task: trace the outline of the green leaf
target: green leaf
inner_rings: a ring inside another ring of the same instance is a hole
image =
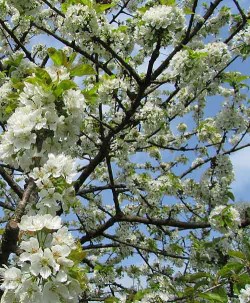
[[[101,13],[109,9],[110,8],[114,7],[115,5],[115,3],[111,3],[109,4],[98,4],[94,5],[94,8],[97,13]]]
[[[147,240],[147,244],[149,248],[149,249],[153,250],[157,250],[157,246],[155,241],[153,240],[155,239],[148,238]]]
[[[26,78],[25,81],[26,82],[33,84],[42,86],[45,90],[47,87],[47,86],[42,79],[35,77],[28,77],[30,78]]]
[[[64,80],[60,82],[54,91],[55,96],[57,97],[61,95],[62,95],[63,92],[72,88],[75,88],[77,86],[76,83],[71,80]]]
[[[184,14],[189,15],[194,14],[194,12],[192,11],[193,10],[187,7],[186,6],[183,10]]]
[[[246,260],[246,256],[241,252],[239,251],[234,251],[232,250],[228,252],[228,254],[229,256],[238,258],[244,260]]]
[[[103,301],[106,303],[114,303],[119,302],[119,299],[115,297],[111,297],[107,298]]]
[[[140,301],[146,294],[150,292],[149,289],[143,289],[145,290],[140,290],[136,293],[134,297],[134,301]]]
[[[78,53],[74,52],[69,56],[68,61],[68,63],[71,65],[74,61],[77,55],[77,54]]]
[[[6,76],[5,72],[7,71],[2,71],[4,72],[0,72],[0,79],[4,79]]]
[[[199,297],[209,300],[211,302],[216,302],[227,303],[228,301],[228,299],[226,293],[224,292],[223,291],[221,287],[220,289],[221,290],[220,293],[217,289],[217,292],[213,292],[207,293],[199,294]]]
[[[93,4],[92,6],[92,1],[90,0],[80,0],[79,2],[84,5],[89,6],[87,7],[92,8]]]
[[[41,68],[37,67],[39,68],[36,68],[35,73],[36,77],[38,77],[40,79],[45,81],[45,83],[50,84],[52,81],[50,75],[48,73],[45,69]]]
[[[174,6],[176,4],[176,0],[160,0],[160,3],[163,5],[170,6]]]
[[[210,277],[210,274],[203,272],[198,272],[200,273],[190,274],[183,277],[185,281],[190,282],[194,282],[194,281],[199,279],[202,278],[206,278]]]
[[[229,191],[225,194],[233,201],[235,201],[235,197],[233,193]]]
[[[17,100],[19,96],[19,94],[14,92],[9,94],[8,95],[8,99],[6,103],[4,101],[2,105],[4,106],[7,105],[6,107],[2,109],[5,113],[5,114],[9,115],[13,113],[18,106],[18,102]]]
[[[87,282],[88,282],[86,274],[83,268],[74,265],[74,266],[69,269],[70,276],[78,281],[80,285],[81,289],[86,289],[87,287]]]
[[[142,7],[141,7],[137,9],[140,13],[144,14],[149,8],[149,7],[144,6]]]
[[[250,277],[248,273],[244,273],[234,277],[235,282],[234,285],[234,290],[236,294],[239,294],[240,290],[245,287],[246,284],[250,284]]]
[[[82,91],[83,94],[85,98],[87,103],[90,105],[95,105],[98,98],[98,93],[97,95],[96,91],[90,90],[88,91]]]
[[[54,48],[48,48],[48,54],[51,59],[56,66],[60,66],[62,65],[66,66],[67,64],[67,58],[65,54],[62,50],[57,50]]]
[[[88,64],[80,64],[74,67],[70,70],[70,75],[73,76],[79,76],[79,77],[87,75],[95,75],[96,73],[95,69],[90,65]]]
[[[244,264],[237,262],[231,262],[227,263],[220,271],[219,269],[218,275],[222,277],[226,277],[230,276],[235,273],[239,273],[244,267]]]
[[[81,246],[81,243],[79,242],[77,242],[76,248],[73,250],[71,252],[69,256],[69,260],[70,259],[76,264],[82,263],[80,262],[86,257],[86,253],[83,250]]]
[[[193,286],[194,290],[196,290],[197,291],[201,286],[203,290],[205,285],[206,287],[208,283],[207,277],[206,279],[202,279],[198,281],[196,281],[194,287]]]
[[[13,82],[13,78],[11,79],[13,88],[18,89],[16,90],[20,89],[18,90],[23,90],[24,86],[24,82],[22,82],[18,81],[20,80],[16,81]]]
[[[8,65],[18,67],[20,64],[24,56],[25,55],[22,54],[18,55],[15,59],[11,58],[6,62]]]
[[[222,79],[226,82],[230,84],[231,86],[235,86],[241,84],[241,82],[245,81],[245,80],[249,79],[249,76],[245,75],[240,74],[242,73],[236,72],[227,72],[222,75]]]

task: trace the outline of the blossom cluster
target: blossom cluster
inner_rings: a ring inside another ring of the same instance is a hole
[[[4,82],[0,87],[1,102],[0,109],[1,107],[0,116],[0,121],[2,122],[7,121],[8,117],[9,119],[10,113],[8,112],[8,108],[10,105],[10,101],[8,98],[12,91],[12,87],[10,82]]]
[[[233,40],[234,50],[235,53],[238,54],[242,54],[244,58],[245,57],[249,51],[248,48],[250,44],[250,26],[248,25],[247,27],[243,29],[236,35],[235,36]]]
[[[169,72],[171,77],[179,77],[179,85],[182,87],[187,85],[195,87],[212,79],[219,71],[225,67],[231,56],[228,46],[222,42],[212,42],[214,43],[209,43],[202,48],[196,49],[194,50],[190,49],[186,49],[182,50],[175,55],[171,61],[169,67]]]
[[[230,106],[230,104],[225,104],[222,110],[218,113],[216,121],[216,127],[222,130],[226,130],[235,129],[240,132],[244,129],[248,122],[244,118],[242,114],[240,113],[239,109],[233,108],[235,107]]]
[[[9,268],[6,267],[1,269],[1,274],[3,278],[3,282],[1,288],[4,292],[1,301],[2,303],[19,302],[30,302],[34,303],[51,302],[78,302],[78,296],[81,291],[80,284],[73,276],[73,270],[74,262],[71,258],[70,254],[76,248],[73,237],[68,231],[67,227],[63,227],[60,217],[47,215],[42,215],[30,216],[24,215],[19,225],[21,240],[20,248],[22,252],[17,260],[16,265]]]
[[[39,85],[25,82],[23,91],[18,98],[19,106],[11,116],[8,121],[8,130],[2,136],[0,150],[0,158],[16,167],[20,167],[28,172],[33,166],[39,164],[34,162],[34,159],[40,159],[40,165],[46,161],[48,152],[57,154],[66,148],[72,146],[77,140],[80,132],[81,122],[84,115],[85,101],[84,97],[79,90],[73,89],[66,90],[61,97],[56,97],[50,89],[46,89]],[[55,68],[47,68],[52,78],[57,83],[68,78],[68,74],[64,68]]]
[[[223,233],[229,233],[235,230],[239,227],[241,220],[239,212],[233,207],[231,206],[219,205],[214,208],[211,212],[209,217],[209,221],[211,225],[214,229],[219,231]]]
[[[74,200],[73,196],[74,190],[72,186],[73,179],[76,173],[74,162],[74,160],[69,157],[62,154],[56,156],[53,154],[48,154],[48,161],[41,167],[35,167],[29,175],[34,179],[36,184],[39,191],[38,194],[40,199],[36,206],[36,213],[39,209],[39,213],[47,213],[55,215],[58,210],[62,207],[66,212],[72,204]],[[30,211],[32,212],[32,208]]]
[[[7,0],[8,4],[16,8],[20,13],[31,14],[35,13],[38,6],[38,3],[34,1],[26,1],[22,2],[14,0]]]
[[[97,34],[98,30],[99,30],[97,16],[95,10],[86,5],[78,4],[69,6],[67,10],[65,16],[61,21],[60,28],[63,33],[71,38],[77,39],[78,43],[81,41],[90,41],[94,34]]]
[[[166,46],[175,40],[178,40],[178,38],[183,31],[185,27],[185,19],[184,14],[182,10],[174,6],[157,5],[149,8],[141,17],[142,25],[136,29],[135,34],[135,40],[142,45],[148,46],[152,46],[155,42],[155,38],[160,35],[162,39],[162,45]]]
[[[239,303],[245,303],[249,302],[250,298],[250,286],[248,283],[245,287],[245,289],[241,289],[241,291],[239,297]]]

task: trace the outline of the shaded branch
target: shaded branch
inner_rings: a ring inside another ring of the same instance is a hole
[[[34,180],[30,177],[27,187],[24,192],[21,200],[18,204],[14,214],[12,218],[10,219],[5,228],[2,238],[1,250],[0,255],[0,265],[5,264],[7,264],[9,256],[11,253],[16,251],[18,239],[19,229],[18,224],[21,220],[22,215],[23,216],[26,206],[27,205],[29,201],[35,186]]]
[[[33,58],[32,58],[31,54],[27,49],[20,41],[12,31],[6,26],[5,22],[1,19],[0,20],[0,24],[4,30],[5,30],[18,46],[22,49],[26,56],[31,62],[35,63]]]
[[[10,187],[17,195],[20,199],[22,199],[24,192],[22,188],[15,182],[11,175],[8,174],[5,169],[1,166],[0,167],[0,174],[2,177],[7,183]]]

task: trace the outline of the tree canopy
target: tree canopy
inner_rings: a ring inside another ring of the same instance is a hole
[[[57,303],[61,302],[150,303],[180,302],[191,303],[250,303],[250,204],[237,201],[231,188],[234,177],[231,155],[250,146],[249,132],[250,126],[249,88],[250,16],[246,2],[237,0],[94,0],[0,0],[0,170],[1,242],[0,247],[1,303]]]

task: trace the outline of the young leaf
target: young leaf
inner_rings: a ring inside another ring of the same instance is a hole
[[[70,70],[70,75],[74,77],[75,76],[79,76],[79,77],[87,75],[95,75],[96,73],[96,72],[92,66],[88,64],[80,64],[74,67]]]
[[[160,0],[160,3],[163,5],[170,6],[174,6],[176,4],[176,0]]]
[[[60,66],[62,65],[66,66],[67,64],[67,58],[65,54],[62,50],[57,50],[54,48],[48,48],[48,54],[51,59],[56,66]]]
[[[57,97],[61,95],[62,95],[63,92],[72,88],[75,88],[77,86],[73,81],[69,80],[65,80],[61,81],[54,91],[55,96],[57,96]]]

